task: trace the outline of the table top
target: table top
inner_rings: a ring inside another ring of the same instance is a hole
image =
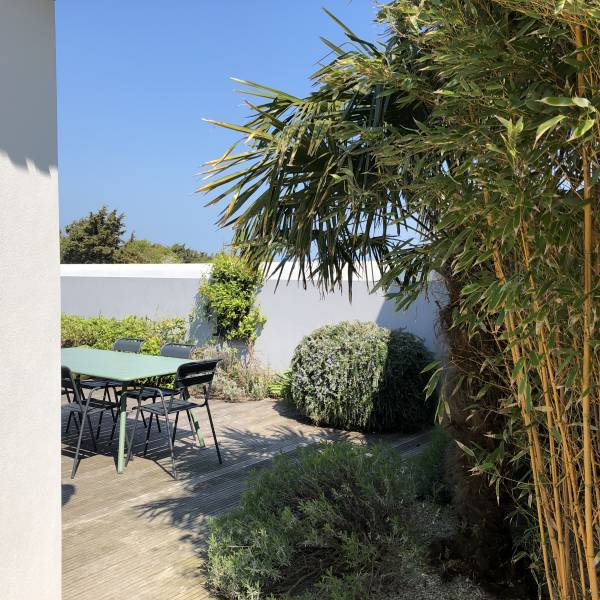
[[[61,357],[62,365],[69,367],[74,374],[126,382],[131,382],[141,379],[174,374],[181,365],[192,362],[188,359],[180,359],[176,358],[105,350],[101,350],[88,347],[61,348]]]

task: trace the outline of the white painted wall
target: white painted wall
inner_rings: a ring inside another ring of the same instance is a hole
[[[0,382],[5,386],[2,401],[6,408],[0,441],[0,597],[4,600],[55,600],[60,598],[60,406],[59,387],[59,272],[54,19],[54,0],[0,0],[0,329],[2,337],[0,348]]]
[[[367,281],[357,279],[353,284],[353,300],[351,304],[346,293],[329,294],[324,296],[313,286],[305,290],[295,278],[287,286],[284,280],[276,290],[276,280],[270,279],[265,282],[257,301],[268,319],[255,345],[258,358],[278,371],[287,368],[295,347],[302,337],[320,326],[347,320],[373,321],[384,327],[395,328],[403,327],[425,339],[428,346],[437,353],[440,349],[435,330],[437,307],[422,297],[407,311],[397,313],[393,302],[386,300],[382,293],[370,293]],[[211,265],[61,265],[62,312],[86,316],[100,315],[121,318],[131,314],[156,319],[178,316],[187,318],[194,306],[201,279],[209,274]],[[205,323],[195,330],[202,339],[209,331],[209,325]]]

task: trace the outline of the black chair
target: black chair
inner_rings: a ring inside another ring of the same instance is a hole
[[[175,343],[165,343],[160,350],[160,356],[191,360],[193,351],[198,347],[194,345]],[[145,385],[140,389],[136,391],[136,399],[145,400],[153,400],[155,403],[159,396],[157,388],[161,389],[164,396],[169,396],[174,393],[174,389],[161,384],[161,380],[164,381],[164,378],[157,378],[154,383],[149,386]],[[159,431],[160,433],[160,424]]]
[[[67,398],[69,414],[67,429],[72,417],[75,422],[79,432],[71,476],[71,478],[74,478],[78,466],[80,450],[84,431],[86,425],[88,427],[94,450],[97,450],[96,438],[94,434],[90,417],[95,414],[100,414],[100,421],[104,412],[112,409],[111,402],[104,397],[100,400],[93,397],[94,391],[104,391],[105,387],[101,384],[95,387],[88,387],[89,392],[86,399],[82,388],[80,379],[74,377],[70,369],[65,366],[61,366],[61,378],[62,392]]]
[[[141,348],[145,340],[142,338],[126,337],[128,338],[119,338],[114,342],[113,347],[113,351],[127,352],[134,353],[141,353]]]
[[[113,422],[113,427],[111,433],[111,440],[113,439],[116,426],[119,402],[119,393],[122,388],[122,382],[113,380],[90,378],[92,379],[81,380],[80,384],[82,389],[90,390],[96,389],[101,385],[104,389],[104,395],[103,400],[111,402],[111,408],[110,410]],[[141,338],[126,337],[128,338],[117,338],[113,344],[112,351],[139,353],[145,340]],[[97,440],[101,430],[102,418],[100,418],[98,424],[96,435]],[[114,402],[111,401],[111,389],[114,397]],[[66,432],[68,433],[70,422],[68,422]]]
[[[162,356],[178,358],[183,359],[192,359],[192,355],[196,347],[195,345],[175,343],[165,343],[160,350],[160,355]]]
[[[169,445],[174,479],[177,479],[174,451],[174,444],[177,428],[179,413],[185,410],[192,431],[195,431],[190,411],[196,408],[206,407],[212,433],[219,462],[223,464],[209,405],[210,394],[215,371],[220,359],[210,359],[184,364],[178,368],[174,387],[170,389],[162,388],[145,388],[136,391],[126,392],[127,396],[139,400],[132,432],[129,442],[126,465],[131,459],[136,428],[140,414],[149,413],[150,417],[147,428],[144,450],[144,456],[146,455],[152,424],[153,417],[159,423],[159,416],[165,419],[165,427]],[[200,403],[190,401],[191,396],[188,389],[193,386],[202,386],[204,401]],[[151,393],[160,401],[150,404],[141,404],[146,393]],[[175,418],[172,431],[169,417],[175,413]]]

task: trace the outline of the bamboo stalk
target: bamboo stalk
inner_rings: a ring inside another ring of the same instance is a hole
[[[582,548],[582,539],[576,534],[578,525],[573,515],[573,511],[571,509],[571,514],[569,515],[571,523],[571,529],[575,543],[580,588],[582,594],[585,594],[586,584],[586,579],[585,575],[586,569],[586,563]],[[564,490],[567,503],[572,509],[576,502],[573,496],[571,487],[569,484],[568,480],[565,480]]]
[[[585,146],[582,151],[582,163],[584,186],[584,221],[583,244],[584,256],[583,275],[584,279],[583,338],[582,395],[583,447],[584,479],[584,501],[586,544],[586,554],[590,595],[593,600],[598,600],[599,594],[595,563],[593,499],[593,482],[592,463],[593,459],[591,433],[591,394],[590,390],[591,378],[592,301],[591,297],[592,287],[592,243],[593,239],[591,191],[588,154]],[[584,46],[583,31],[581,25],[576,25],[575,30],[575,42],[578,50],[577,59],[583,63],[584,57],[582,50]],[[584,74],[581,70],[578,74],[578,92],[581,97],[585,97],[585,83]]]
[[[553,432],[553,414],[554,410],[550,394],[548,377],[549,373],[543,359],[537,369],[541,379],[543,396],[545,404],[549,445],[549,454],[551,469],[552,488],[555,518],[558,537],[558,546],[559,554],[557,558],[560,564],[559,573],[562,594],[569,597],[569,582],[571,578],[570,565],[565,545],[563,518],[559,489],[560,484],[556,459],[557,455]],[[533,298],[533,306],[535,313],[539,311],[539,302],[536,296],[536,288],[533,276],[531,272],[531,265],[529,245],[527,239],[527,226],[521,221],[520,228],[520,234],[521,244],[525,261],[525,266],[529,274],[530,285]],[[542,324],[535,327],[538,339],[537,351],[543,356],[543,349]]]
[[[552,578],[552,571],[546,545],[546,530],[550,540],[550,544],[554,554],[559,554],[555,550],[555,541],[553,544],[553,531],[546,513],[539,476],[539,459],[533,434],[534,425],[527,413],[525,402],[518,390],[518,383],[516,393],[526,429],[529,442],[529,450],[536,502],[536,508],[541,541],[542,555],[550,598],[554,598]],[[505,283],[506,279],[497,245],[493,245],[493,261],[496,277],[500,282]],[[514,366],[519,362],[521,353],[516,343],[511,340],[510,347]],[[511,338],[515,329],[512,314],[508,312],[505,318],[505,326]],[[489,192],[485,189],[483,193],[485,205],[489,204]],[[491,225],[491,217],[488,215],[488,224]],[[523,377],[522,372],[518,375]]]

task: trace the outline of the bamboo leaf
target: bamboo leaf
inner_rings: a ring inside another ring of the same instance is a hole
[[[558,115],[545,121],[539,125],[536,131],[536,135],[534,145],[535,146],[541,137],[547,132],[551,130],[559,123],[567,117],[564,115]]]
[[[586,98],[578,97],[573,97],[572,100],[575,105],[580,107],[583,108],[589,108],[592,106],[590,101]]]
[[[439,360],[434,360],[429,363],[422,369],[421,373],[425,373],[432,370],[440,365],[441,361]]]
[[[500,116],[496,115],[496,119],[502,123],[506,129],[510,131],[512,129],[513,125],[512,121],[506,119]]]
[[[539,102],[552,106],[560,107],[564,107],[575,106],[573,99],[568,97],[546,97],[539,100]]]
[[[457,440],[456,439],[456,443],[461,450],[468,455],[474,458],[475,458],[475,454],[473,450],[461,442]]]
[[[525,357],[520,357],[513,369],[511,376],[513,380],[517,380],[519,374],[523,369],[525,365]]]
[[[431,376],[425,388],[425,395],[426,399],[433,395],[437,388],[439,380],[444,370],[442,366],[436,370]]]
[[[572,141],[582,136],[593,127],[595,123],[595,119],[587,119],[581,123],[576,127],[574,129],[571,135],[567,141]]]

